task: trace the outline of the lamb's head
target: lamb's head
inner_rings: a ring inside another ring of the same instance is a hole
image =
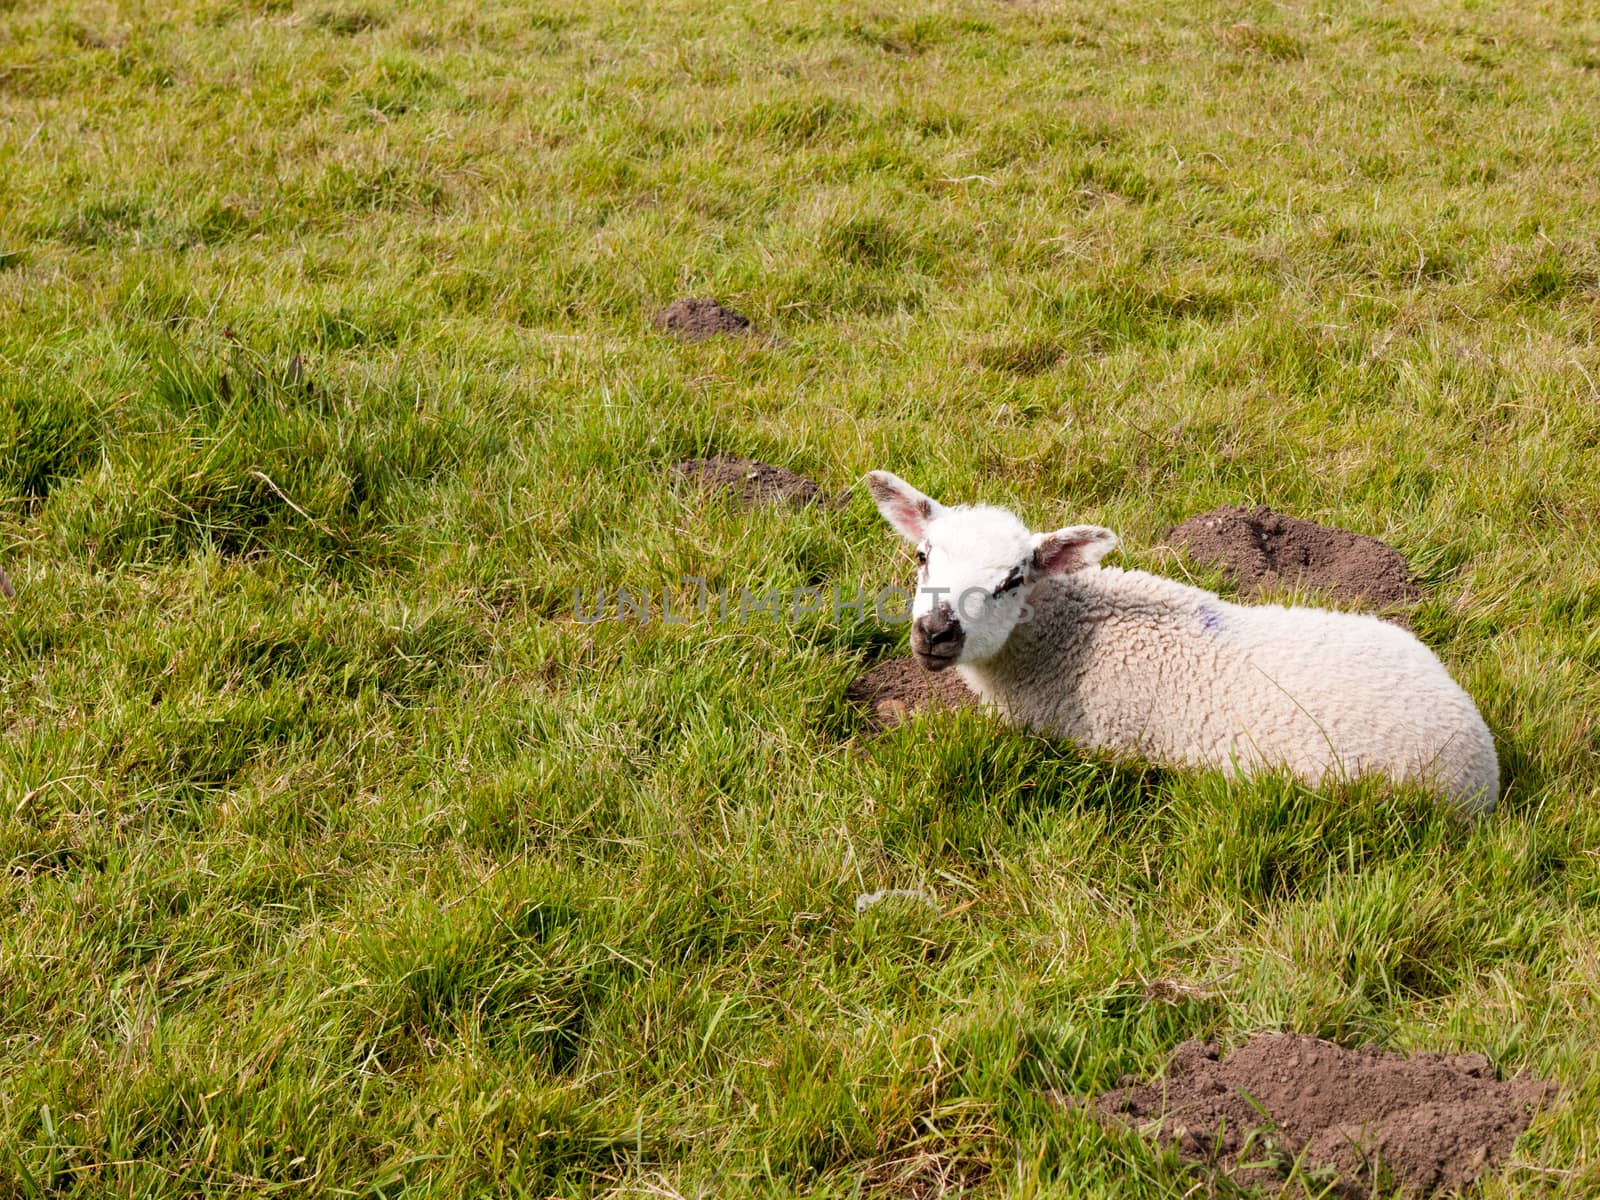
[[[887,471],[872,471],[865,477],[870,491],[887,523],[917,547],[918,578],[912,610],[911,648],[923,667],[937,671],[962,662],[980,662],[998,654],[1020,622],[1031,615],[1028,595],[1042,579],[1094,566],[1118,541],[1113,533],[1097,526],[1073,526],[1046,533],[1032,533],[1013,513],[995,507],[943,506]]]

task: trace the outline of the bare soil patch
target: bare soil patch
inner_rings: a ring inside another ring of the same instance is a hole
[[[1379,609],[1396,609],[1420,598],[1421,590],[1412,579],[1407,561],[1391,546],[1376,538],[1277,513],[1265,506],[1247,510],[1234,506],[1222,506],[1184,521],[1170,532],[1167,539],[1198,561],[1223,566],[1243,594],[1250,597],[1277,583],[1324,590],[1343,600],[1359,601]]]
[[[713,300],[700,298],[679,298],[656,314],[652,321],[656,327],[685,341],[699,341],[721,334],[745,334],[753,331],[751,319],[725,307]]]
[[[800,506],[825,500],[827,495],[816,483],[787,469],[754,460],[727,456],[683,460],[672,467],[675,474],[710,489],[730,492],[747,506],[766,504]]]
[[[1279,1186],[1296,1160],[1302,1172],[1323,1173],[1339,1197],[1366,1197],[1386,1173],[1396,1183],[1421,1194],[1461,1188],[1504,1158],[1536,1109],[1555,1100],[1555,1085],[1524,1075],[1501,1083],[1482,1054],[1420,1054],[1410,1057],[1369,1048],[1353,1051],[1308,1035],[1260,1035],[1224,1058],[1205,1042],[1185,1042],[1173,1053],[1164,1078],[1146,1083],[1127,1075],[1117,1088],[1088,1103],[1102,1123],[1121,1123],[1149,1133],[1191,1161],[1226,1172],[1243,1185]]]
[[[864,709],[871,732],[880,733],[901,724],[920,712],[943,709],[950,710],[977,703],[976,697],[953,670],[936,673],[923,670],[912,658],[889,659],[854,680],[845,691],[847,700]]]

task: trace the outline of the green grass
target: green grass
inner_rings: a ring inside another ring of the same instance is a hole
[[[1524,1197],[1600,1191],[1600,542],[1599,249],[1600,25],[1585,4],[1020,2],[429,4],[206,0],[159,4],[0,2],[0,557],[17,590],[0,608],[0,1196],[938,1195],[1184,1197],[1195,1182],[1175,1160],[1051,1101],[1157,1068],[1178,1041],[1280,1027],[1408,1050],[1467,1048],[1559,1080],[1566,1092],[1479,1195]],[[1500,812],[1469,828],[1417,795],[1371,784],[1330,792],[1109,764],[964,714],[867,741],[843,685],[904,631],[833,618],[644,627],[573,620],[575,588],[882,586],[908,578],[907,561],[862,494],[842,509],[748,513],[673,485],[670,463],[709,452],[785,463],[837,491],[882,466],[945,499],[1013,503],[1036,526],[1093,520],[1123,535],[1122,562],[1186,576],[1164,531],[1215,503],[1263,504],[1387,538],[1431,587],[1413,623],[1484,707],[1511,781]],[[779,339],[673,343],[648,318],[679,294],[716,296]],[[854,896],[885,887],[927,888],[942,907],[887,903],[858,918]]]

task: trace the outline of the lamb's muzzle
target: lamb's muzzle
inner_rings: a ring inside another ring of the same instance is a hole
[[[955,664],[964,646],[965,635],[961,622],[953,613],[948,603],[941,602],[931,612],[916,618],[912,625],[910,641],[913,653],[921,666],[930,671],[941,671]]]

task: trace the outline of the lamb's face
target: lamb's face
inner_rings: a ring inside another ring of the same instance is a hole
[[[924,668],[940,670],[959,662],[982,661],[999,652],[1026,611],[1025,595],[1038,575],[1033,559],[1033,537],[1020,520],[1005,510],[990,508],[944,508],[927,524],[917,549],[918,573],[912,616],[911,647]]]
[[[1116,542],[1115,535],[1099,527],[1077,526],[1042,534],[1031,532],[1014,514],[994,507],[944,507],[890,473],[877,471],[868,474],[868,486],[886,520],[917,547],[918,579],[912,610],[911,648],[923,668],[938,671],[959,663],[978,663],[992,657],[1002,649],[1019,623],[1032,616],[1027,594],[1040,578],[1094,565]]]

